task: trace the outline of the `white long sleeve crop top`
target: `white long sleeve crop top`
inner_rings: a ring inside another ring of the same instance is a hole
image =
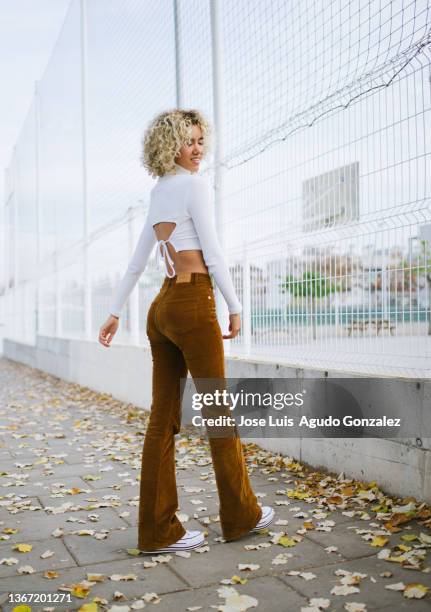
[[[111,300],[109,312],[116,316],[120,316],[121,310],[144,270],[154,246],[158,242],[156,260],[159,265],[164,252],[170,265],[165,267],[170,278],[176,274],[173,263],[165,243],[170,242],[176,251],[195,249],[202,250],[203,257],[208,270],[213,276],[227,304],[230,315],[242,312],[242,306],[237,297],[225,258],[218,240],[210,206],[210,194],[207,180],[203,177],[193,173],[175,163],[175,173],[168,173],[159,178],[150,195],[150,205],[144,225],[134,252],[124,275]],[[153,226],[161,221],[175,222],[176,226],[167,240],[157,240]]]

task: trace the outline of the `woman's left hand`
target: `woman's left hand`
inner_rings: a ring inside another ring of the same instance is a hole
[[[229,317],[229,330],[230,334],[226,335],[222,335],[223,339],[231,339],[237,336],[241,328],[241,325],[240,314],[238,313],[234,314],[230,314]]]

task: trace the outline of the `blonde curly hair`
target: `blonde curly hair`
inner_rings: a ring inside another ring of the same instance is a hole
[[[192,125],[199,125],[204,139],[203,157],[209,152],[210,148],[209,136],[212,131],[210,124],[200,111],[193,109],[187,110],[175,108],[159,114],[153,118],[144,133],[142,139],[142,148],[141,163],[154,178],[159,177],[174,170],[175,159],[179,154],[181,149],[191,137],[191,131]]]

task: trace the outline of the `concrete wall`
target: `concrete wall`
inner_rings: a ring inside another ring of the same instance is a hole
[[[375,481],[384,492],[402,497],[410,496],[431,503],[431,452],[429,439],[422,439],[422,447],[415,439],[337,438],[263,438],[255,439],[242,436],[243,441],[254,441],[265,449],[283,454],[318,469],[326,469],[337,473],[344,472],[344,476],[367,481]],[[50,373],[55,376],[113,396],[118,399],[145,409],[150,409],[151,403],[152,362],[150,350],[142,347],[113,345],[107,349],[94,341],[68,340],[39,336],[35,347],[4,339],[4,357]],[[328,372],[292,367],[255,360],[226,357],[226,378],[305,378],[355,376],[350,373]],[[425,386],[424,420],[430,422],[430,381],[421,381]]]

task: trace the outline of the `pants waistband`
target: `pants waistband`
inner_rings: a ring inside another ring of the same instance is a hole
[[[174,277],[165,277],[163,284],[163,287],[178,284],[184,283],[197,285],[201,285],[212,286],[210,275],[208,273],[198,272],[185,272],[181,273],[177,273]]]

